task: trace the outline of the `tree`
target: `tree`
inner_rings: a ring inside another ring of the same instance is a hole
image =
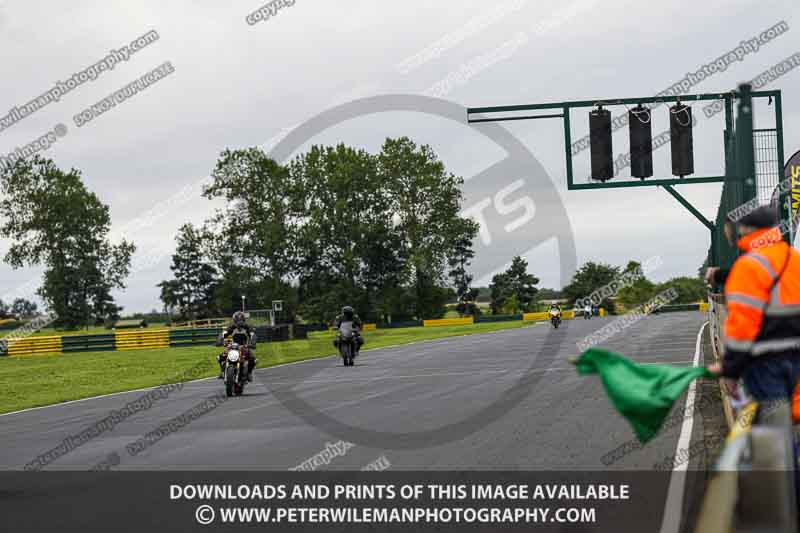
[[[453,282],[455,289],[457,301],[456,310],[461,316],[468,315],[478,315],[478,308],[475,302],[479,292],[477,288],[472,288],[471,283],[474,277],[467,270],[471,260],[474,256],[474,252],[472,249],[472,239],[467,236],[465,232],[456,242],[454,246],[453,253],[449,259],[450,270],[449,274]]]
[[[481,302],[491,302],[491,291],[489,287],[486,287],[476,287],[477,293],[476,301]]]
[[[692,277],[677,277],[658,285],[655,292],[660,293],[671,288],[676,290],[678,295],[677,299],[671,303],[680,304],[693,303],[705,301],[707,297],[708,290],[703,279]]]
[[[378,171],[380,182],[386,185],[391,210],[396,220],[395,230],[400,239],[407,272],[414,290],[415,302],[414,313],[419,319],[442,315],[444,311],[444,292],[435,290],[444,284],[446,262],[461,239],[473,239],[477,233],[477,224],[468,224],[459,214],[463,197],[461,190],[463,179],[448,172],[429,145],[418,146],[406,137],[385,140],[378,158]]]
[[[224,199],[229,204],[205,224],[217,244],[209,255],[220,279],[215,295],[216,304],[224,309],[242,293],[269,302],[269,298],[284,300],[309,321],[329,321],[344,304],[353,305],[365,320],[439,317],[444,315],[452,290],[446,287],[449,259],[459,264],[477,232],[477,223],[460,217],[461,179],[447,173],[430,148],[403,139],[387,140],[378,156],[342,144],[327,147],[315,146],[283,167],[257,149],[223,151],[213,173],[214,181],[204,192],[205,197]],[[166,284],[162,288],[165,303],[179,299],[176,287]],[[467,281],[462,299],[469,296],[465,257],[461,282]]]
[[[537,296],[539,301],[546,300],[559,300],[565,297],[563,291],[554,289],[546,288],[540,288]]]
[[[365,289],[366,304],[374,309],[374,313],[364,313],[365,318],[369,318],[374,315],[375,321],[389,322],[394,316],[400,319],[409,319],[412,300],[408,298],[408,292],[405,287],[406,275],[405,259],[402,254],[400,237],[392,230],[391,226],[375,225],[370,227],[365,236],[372,244],[360,248],[360,254],[363,265],[361,280]]]
[[[570,304],[574,304],[577,299],[588,297],[595,291],[612,282],[619,274],[619,268],[603,263],[587,262],[578,269],[574,275],[570,283],[563,288],[563,294],[569,300]],[[600,306],[604,307],[610,311],[613,310],[613,302],[608,299],[604,299],[600,302]]]
[[[507,306],[507,301],[511,298],[512,294],[508,277],[506,273],[499,273],[494,275],[489,287],[490,293],[490,308],[493,315],[501,314]]]
[[[165,280],[158,284],[160,291],[160,299],[164,305],[164,314],[171,317],[176,311],[180,314],[181,312],[180,306],[181,308],[180,288],[177,280],[173,279],[174,280]]]
[[[522,312],[527,312],[532,310],[535,305],[536,298],[538,290],[535,286],[539,283],[540,279],[527,272],[528,262],[518,255],[512,259],[512,264],[506,272],[512,295],[515,296]]]
[[[637,306],[645,303],[651,299],[656,295],[656,285],[647,279],[644,275],[640,263],[635,261],[629,261],[622,274],[624,280],[634,280],[620,289],[618,293],[618,300],[627,307]]]
[[[178,307],[183,318],[193,319],[212,315],[214,306],[214,292],[218,283],[216,270],[208,261],[203,252],[204,235],[191,224],[185,224],[179,230],[176,240],[176,252],[172,257],[171,269],[175,279],[168,281],[164,281],[160,284],[162,300],[168,308]]]
[[[291,180],[295,185],[302,214],[297,224],[298,274],[303,316],[321,321],[330,320],[342,305],[349,304],[357,308],[365,319],[375,319],[375,303],[382,301],[381,289],[385,284],[402,283],[402,261],[399,255],[400,243],[392,231],[388,197],[384,185],[378,180],[375,157],[363,150],[358,150],[340,144],[335,147],[312,146],[309,152],[294,160],[290,167]]]
[[[209,260],[214,266],[221,281],[215,295],[215,305],[226,312],[240,307],[240,295],[246,295],[250,304],[270,302],[276,299],[284,299],[286,316],[294,316],[295,297],[289,297],[293,291],[287,281],[297,271],[298,255],[296,249],[296,225],[301,215],[298,203],[298,190],[291,181],[288,169],[274,161],[257,147],[241,150],[223,150],[212,174],[213,182],[202,193],[208,199],[224,199],[227,203],[226,208],[218,210],[208,223],[205,230],[212,238],[213,246],[208,247]]]
[[[491,307],[493,315],[502,312],[513,314],[530,311],[535,308],[536,298],[538,290],[535,286],[541,280],[527,272],[527,261],[520,256],[514,257],[510,266],[505,272],[495,275],[490,286],[491,296]]]
[[[131,257],[136,247],[125,240],[113,245],[109,240],[110,221],[109,208],[82,183],[80,172],[75,169],[65,172],[57,168],[53,162],[37,156],[30,160],[19,160],[15,164],[0,171],[0,190],[4,196],[0,204],[3,220],[0,230],[0,235],[14,241],[3,259],[14,268],[43,265],[45,269],[43,283],[38,292],[47,306],[57,316],[56,325],[70,329],[104,320],[117,312],[119,308],[113,304],[111,290],[124,288],[124,280],[129,273]]]

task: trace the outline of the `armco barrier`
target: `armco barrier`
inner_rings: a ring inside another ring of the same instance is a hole
[[[0,320],[0,330],[11,330],[19,328],[25,325],[24,321],[19,320],[13,319],[4,319]]]
[[[471,315],[470,317],[458,318],[441,319],[425,320],[423,322],[423,327],[449,326],[464,325],[469,325],[474,323],[474,319]]]
[[[659,307],[652,312],[656,313],[678,312],[693,311],[703,311],[700,303],[691,303],[687,304],[673,304],[663,305]],[[707,312],[707,303],[705,309]]]
[[[199,345],[206,345],[215,343],[222,328],[187,328],[185,329],[173,329],[169,331],[169,340],[170,346],[175,347]]]
[[[550,320],[548,312],[537,312],[533,313],[527,313],[523,314],[523,321],[546,321]],[[569,310],[567,311],[563,311],[562,316],[563,319],[575,319],[575,310]]]
[[[115,333],[116,351],[165,348],[170,346],[170,329],[148,330],[143,330],[119,331]]]
[[[172,324],[172,327],[179,328],[215,328],[213,327],[221,328],[227,326],[229,320],[220,318],[222,319],[204,319]]]
[[[289,325],[283,324],[285,325],[267,326],[262,326],[256,327],[256,333],[258,342],[280,342],[289,340],[290,329]]]
[[[9,341],[7,349],[0,352],[1,355],[50,354],[102,351],[152,349],[214,344],[222,328],[217,326],[206,328],[174,328],[122,330],[107,334],[50,336],[51,337],[32,337]],[[324,326],[317,324],[295,324],[297,325],[261,326],[255,328],[259,343],[285,341],[291,338],[307,338],[307,332],[319,329]],[[415,321],[408,321],[388,323],[369,323],[364,325],[364,331],[388,328],[397,328],[469,325],[475,323],[474,317],[469,317]],[[547,320],[547,313],[529,313],[525,315],[480,316],[477,322],[495,322],[515,320]],[[572,318],[573,311],[565,311],[564,318]],[[0,342],[0,350],[4,349]]]
[[[415,320],[411,320],[407,321],[402,321],[386,323],[378,323],[377,326],[378,329],[388,329],[401,328],[418,327],[422,326],[422,322]]]
[[[293,324],[291,333],[292,339],[297,340],[308,339],[308,329],[305,324]]]
[[[771,531],[789,533],[797,533],[797,508],[795,486],[795,468],[793,436],[790,409],[787,401],[775,405],[755,406],[743,409],[726,441],[716,467],[716,472],[708,484],[695,528],[696,533],[762,532]]]
[[[55,336],[48,336],[44,337],[30,337],[15,339],[9,339],[7,350],[9,356],[31,355],[38,354],[60,353],[62,349],[61,337]]]
[[[62,353],[97,351],[111,351],[116,349],[116,336],[113,334],[96,334],[92,335],[66,335],[61,337],[62,349]]]
[[[490,322],[520,321],[524,319],[522,314],[517,314],[515,315],[479,315],[475,321],[479,323]]]

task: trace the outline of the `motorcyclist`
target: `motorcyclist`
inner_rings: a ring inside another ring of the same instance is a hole
[[[356,356],[364,342],[364,340],[360,333],[363,326],[362,322],[351,306],[344,306],[341,311],[341,314],[336,317],[333,324],[333,329],[338,330],[342,323],[350,321],[354,327],[354,337],[356,341]],[[338,348],[338,336],[333,340],[334,346]]]
[[[257,337],[256,336],[255,328],[246,323],[246,318],[243,312],[237,311],[233,315],[231,324],[219,335],[216,345],[223,346],[225,337],[231,337],[233,343],[238,344],[244,357],[248,360],[248,365],[247,380],[252,382],[252,373],[257,364],[257,360],[253,352],[256,346]],[[220,372],[219,379],[222,379],[224,374],[224,367],[227,350],[225,350],[218,356],[218,362],[220,366]]]
[[[556,302],[550,303],[550,309],[547,310],[547,314],[550,318],[550,322],[556,329],[561,322],[561,307]]]
[[[584,314],[585,318],[590,318],[593,314],[593,307],[591,303],[586,303],[584,306]]]

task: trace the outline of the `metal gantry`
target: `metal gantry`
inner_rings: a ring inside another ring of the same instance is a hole
[[[711,232],[711,244],[709,252],[709,264],[727,266],[735,259],[736,252],[725,239],[722,229],[725,218],[730,211],[756,197],[759,185],[756,180],[774,179],[775,187],[782,178],[781,174],[770,176],[757,174],[754,147],[754,134],[771,132],[775,135],[774,158],[782,163],[784,157],[783,146],[782,103],[780,90],[752,91],[750,85],[742,84],[737,91],[675,96],[657,96],[634,98],[586,100],[549,103],[467,108],[467,121],[471,124],[494,122],[561,118],[564,129],[564,144],[567,190],[606,189],[640,187],[661,187],[668,192]],[[605,181],[577,183],[574,177],[570,112],[576,109],[600,106],[675,103],[688,103],[694,101],[716,101],[723,100],[725,116],[724,146],[725,166],[723,174],[712,176],[656,178],[615,178]],[[709,220],[676,190],[674,186],[717,182],[724,183],[722,195],[716,221]],[[775,128],[753,130],[753,102],[755,98],[774,100]],[[789,195],[784,187],[780,192],[781,220],[790,220],[791,210]],[[514,115],[521,112],[559,110],[555,113]],[[734,117],[734,101],[738,106]],[[786,238],[791,241],[791,234]]]

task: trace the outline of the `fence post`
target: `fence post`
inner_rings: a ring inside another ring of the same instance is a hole
[[[751,89],[750,84],[741,84],[739,88],[739,101],[735,132],[737,140],[736,158],[737,166],[737,177],[741,184],[743,197],[741,204],[757,197],[757,191],[755,165],[753,131],[753,117]]]

